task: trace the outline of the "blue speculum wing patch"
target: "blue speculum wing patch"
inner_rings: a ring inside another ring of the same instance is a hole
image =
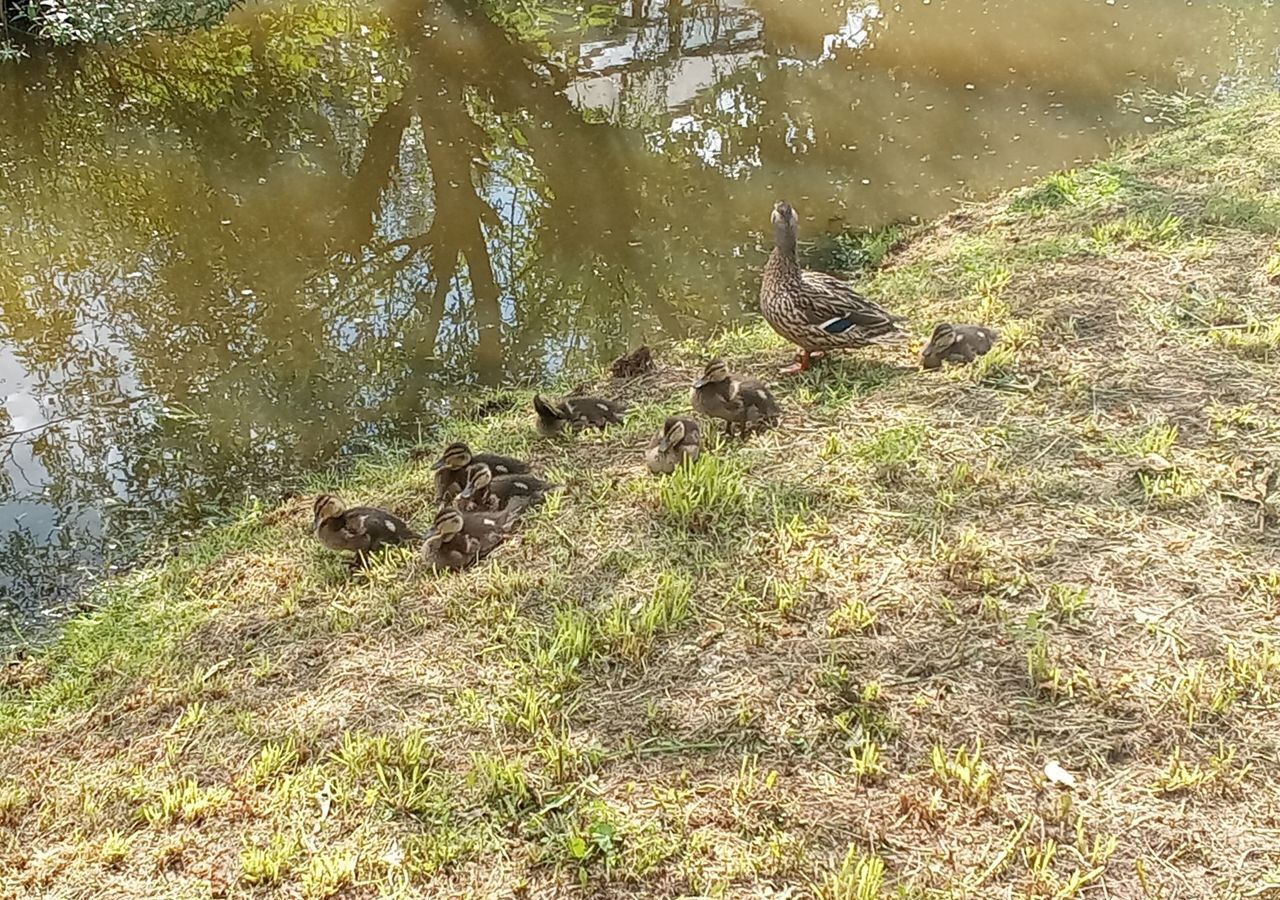
[[[854,320],[848,317],[829,320],[820,327],[826,332],[832,334],[842,334],[854,325]]]

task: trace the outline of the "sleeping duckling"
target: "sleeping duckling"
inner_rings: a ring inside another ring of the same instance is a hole
[[[700,456],[700,428],[697,422],[690,417],[672,416],[667,418],[650,444],[645,454],[646,465],[653,474],[671,474],[676,468],[687,460],[691,463]]]
[[[545,437],[558,436],[567,426],[576,432],[590,427],[603,430],[610,425],[621,424],[627,408],[625,403],[592,396],[577,396],[567,397],[554,404],[539,396],[535,396],[533,402],[537,417],[537,431]]]
[[[936,369],[941,367],[944,361],[967,365],[988,352],[998,339],[998,331],[987,327],[967,324],[955,325],[940,322],[936,327],[929,341],[921,352],[922,365],[923,369]]]
[[[717,358],[708,363],[701,378],[694,384],[691,401],[695,411],[707,416],[724,420],[727,435],[732,436],[734,424],[738,425],[740,436],[745,437],[752,426],[762,428],[776,423],[780,416],[780,407],[768,387],[755,378],[740,378],[731,375],[725,362]]]
[[[332,550],[355,552],[358,563],[366,562],[368,554],[377,552],[386,547],[421,539],[401,518],[385,510],[371,507],[346,508],[340,499],[333,495],[321,494],[313,505],[314,516],[313,531],[322,544]]]
[[[494,475],[488,465],[474,462],[468,469],[468,482],[458,497],[459,502],[469,502],[474,509],[489,510],[509,509],[520,499],[519,509],[523,509],[540,502],[548,491],[560,487],[528,474]]]
[[[454,442],[446,447],[442,455],[431,467],[437,472],[435,479],[436,496],[439,501],[449,501],[466,486],[468,475],[468,467],[475,463],[482,463],[488,466],[493,473],[501,475],[529,473],[531,469],[530,465],[517,459],[496,454],[473,454],[466,443]]]

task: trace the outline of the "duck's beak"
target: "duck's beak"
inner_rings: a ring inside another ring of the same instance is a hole
[[[693,385],[694,389],[699,389],[705,386],[709,382],[704,376],[695,381]]]
[[[439,533],[436,527],[432,525],[422,536],[423,542],[429,542],[438,537]]]
[[[445,467],[445,459],[440,459],[431,464],[431,471],[437,471]]]
[[[471,498],[474,492],[472,485],[468,484],[458,495],[458,499],[463,499],[463,500]]]

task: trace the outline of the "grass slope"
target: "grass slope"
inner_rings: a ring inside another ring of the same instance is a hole
[[[664,356],[660,375],[619,387],[639,409],[625,428],[572,442],[536,443],[524,394],[502,395],[440,437],[532,456],[568,487],[480,569],[436,578],[406,552],[357,577],[309,538],[307,503],[248,515],[167,564],[106,585],[104,606],[72,623],[50,648],[7,664],[0,701],[0,881],[7,896],[112,897],[464,895],[1166,898],[1280,896],[1280,564],[1277,559],[1280,312],[1280,99],[1230,108],[1106,161],[960,213],[905,237],[872,276],[867,289],[924,333],[939,318],[997,323],[1004,341],[973,368],[923,375],[886,351],[842,358],[783,386],[784,427],[748,444],[719,447],[691,470],[659,482],[643,472],[639,449],[664,414],[683,409],[698,360],[723,352],[739,370],[768,373],[788,352],[761,326]],[[386,504],[424,525],[431,473],[406,457],[370,460],[341,487],[348,499]]]

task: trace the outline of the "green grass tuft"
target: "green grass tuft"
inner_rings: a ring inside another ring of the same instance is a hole
[[[692,465],[682,466],[659,483],[658,494],[661,509],[668,522],[682,529],[697,532],[723,532],[742,522],[747,515],[753,499],[753,492],[746,483],[745,468],[739,459],[725,455],[702,454]]]

